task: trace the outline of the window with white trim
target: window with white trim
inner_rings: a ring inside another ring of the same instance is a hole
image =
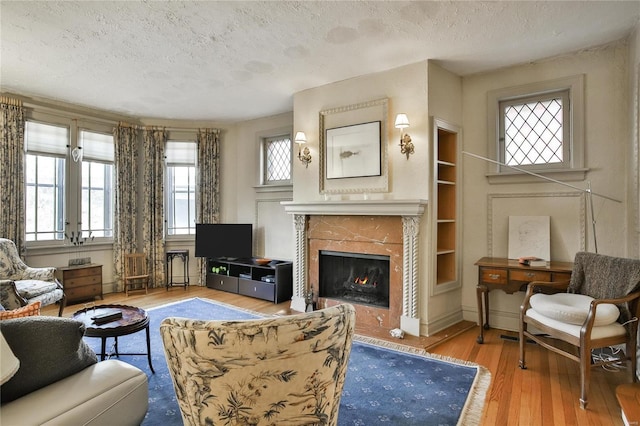
[[[281,135],[263,138],[263,185],[290,184],[292,180],[291,172],[292,168],[292,143],[290,134]]]
[[[67,184],[66,173],[66,155],[68,151],[67,147],[69,143],[69,127],[54,125],[30,121],[26,121],[25,129],[26,161],[25,173],[26,225],[26,241],[64,240],[65,229],[66,189]]]
[[[71,244],[78,245],[96,241],[111,241],[113,237],[114,187],[114,148],[113,137],[109,132],[111,125],[102,123],[91,123],[44,113],[30,112],[25,125],[25,220],[26,242],[34,244],[58,245]]]
[[[499,175],[513,176],[519,174],[518,169],[548,174],[574,172],[584,173],[584,88],[583,75],[492,91],[488,95],[489,130],[488,138],[490,158],[499,163],[490,165],[490,178]]]
[[[113,135],[94,132],[86,130],[80,130],[80,144],[82,155],[82,169],[81,173],[82,179],[81,210],[81,233],[89,238],[102,237],[113,237],[114,209],[114,142]]]
[[[195,235],[196,203],[196,143],[192,141],[168,141],[165,148],[166,168],[166,199],[165,208],[167,236],[188,235]]]

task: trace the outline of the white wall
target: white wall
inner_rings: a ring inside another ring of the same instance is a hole
[[[461,79],[431,62],[425,61],[382,72],[350,79],[296,93],[294,97],[294,130],[306,132],[314,162],[306,169],[299,163],[295,168],[294,179],[294,202],[311,202],[324,200],[320,192],[319,145],[319,112],[385,98],[389,100],[387,123],[387,142],[389,170],[389,188],[387,192],[368,194],[371,199],[403,200],[412,199],[429,199],[431,192],[432,131],[430,125],[432,114],[456,124],[462,124],[462,86]],[[431,266],[433,255],[430,249],[430,227],[428,221],[429,216],[425,214],[421,222],[419,240],[419,315],[421,322],[421,334],[430,334],[462,319],[460,289],[436,296],[430,296]],[[415,153],[408,159],[399,150],[399,131],[393,127],[396,113],[408,114],[411,125],[406,131],[410,135],[415,146]],[[360,193],[329,194],[330,200],[362,200],[364,196]]]
[[[428,220],[433,226],[428,231],[434,232],[432,238],[430,234],[429,250],[424,250],[421,254],[422,259],[421,268],[421,280],[424,284],[425,290],[421,299],[422,312],[426,313],[426,321],[425,334],[431,334],[462,320],[461,299],[462,288],[439,294],[433,294],[433,288],[428,288],[429,285],[435,287],[436,279],[435,251],[437,247],[435,223],[431,223],[437,214],[432,207],[434,207],[433,203],[429,203],[428,210]],[[429,116],[459,127],[461,131],[458,135],[458,164],[462,158],[461,152],[464,142],[464,131],[462,127],[462,78],[444,69],[430,60],[428,68],[428,100]],[[433,176],[434,172],[431,159],[429,166],[430,174],[430,188],[434,188]],[[434,135],[434,129],[430,129],[430,148],[433,155]],[[464,251],[464,244],[456,248],[459,254]],[[458,185],[458,191],[462,191],[462,185]],[[457,225],[461,226],[462,220]],[[463,257],[459,257],[460,262]],[[426,293],[427,288],[430,293]]]
[[[292,218],[284,210],[279,202],[292,200],[292,186],[273,188],[261,188],[261,168],[260,145],[263,138],[292,132],[294,114],[290,112],[240,123],[236,125],[235,139],[231,143],[235,149],[235,163],[225,163],[223,183],[233,179],[235,196],[233,202],[236,209],[234,220],[238,222],[250,223],[254,224],[254,255],[276,259],[289,260],[293,259],[293,226]],[[293,158],[293,168],[301,164],[297,158]]]
[[[585,161],[593,191],[605,194],[624,201],[618,203],[594,197],[598,248],[600,253],[619,256],[627,255],[625,243],[630,229],[627,223],[627,181],[626,176],[628,145],[628,91],[626,73],[627,47],[623,42],[537,62],[463,78],[464,150],[487,157],[487,93],[492,90],[581,74],[585,74]],[[487,165],[483,161],[468,157],[463,159],[464,174],[463,229],[464,241],[462,306],[467,320],[477,321],[476,293],[477,269],[473,263],[487,254],[492,247],[494,256],[506,256],[506,223],[509,214],[518,215],[528,212],[551,216],[552,260],[571,261],[576,251],[580,250],[580,221],[584,216],[579,209],[580,197],[564,197],[578,192],[557,184],[543,182],[522,184],[489,184],[485,176]],[[490,293],[492,326],[513,330],[517,329],[517,317],[522,294],[507,295],[498,291]],[[593,234],[589,225],[585,231],[587,235],[587,249],[593,252]],[[588,182],[571,182],[577,186],[586,188]],[[538,197],[545,194],[551,197]]]
[[[407,199],[428,198],[428,185],[429,137],[429,119],[427,107],[426,61],[379,73],[362,76],[299,92],[294,95],[294,131],[305,131],[313,159],[308,168],[296,161],[294,168],[294,201],[299,202],[317,201],[323,199],[319,190],[319,115],[320,111],[352,105],[384,98],[389,98],[387,122],[387,145],[389,156],[389,192],[382,194],[370,194],[371,198],[380,199]],[[399,131],[393,127],[396,113],[404,112],[408,115],[411,125],[407,130],[415,146],[415,153],[409,160],[401,153],[398,145],[400,136]],[[336,199],[363,199],[363,194],[332,195]]]

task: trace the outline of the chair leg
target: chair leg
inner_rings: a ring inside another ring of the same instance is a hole
[[[66,294],[63,293],[63,296],[61,300],[60,301],[59,313],[58,316],[61,317],[66,306]]]
[[[632,382],[638,382],[637,363],[637,346],[636,339],[631,338],[627,340],[626,349],[626,355],[630,361],[630,370]],[[637,336],[637,330],[632,327],[630,332],[633,333]]]
[[[587,400],[587,394],[589,389],[591,368],[591,350],[589,345],[584,343],[579,347],[580,357],[580,381],[581,385],[580,408],[582,409],[586,409],[588,401]]]

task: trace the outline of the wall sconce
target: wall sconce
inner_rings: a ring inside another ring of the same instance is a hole
[[[299,149],[298,158],[301,162],[305,164],[306,168],[308,168],[308,164],[312,161],[312,159],[309,148],[307,147],[302,148],[302,145],[308,141],[304,132],[297,132],[295,136],[294,142],[299,143]]]
[[[396,117],[395,122],[395,128],[400,129],[400,141],[401,153],[406,155],[408,160],[410,155],[414,153],[414,146],[409,135],[405,133],[403,135],[403,129],[410,126],[407,114],[402,113],[398,113]]]

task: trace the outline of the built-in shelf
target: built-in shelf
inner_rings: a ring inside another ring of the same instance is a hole
[[[436,294],[459,287],[459,260],[458,239],[459,231],[458,227],[459,193],[458,181],[459,171],[457,166],[459,154],[459,137],[461,133],[458,127],[449,124],[441,120],[433,119],[434,150],[433,155],[434,161],[433,174],[432,211],[435,217],[432,234],[435,260],[434,265],[434,283],[431,293]]]

